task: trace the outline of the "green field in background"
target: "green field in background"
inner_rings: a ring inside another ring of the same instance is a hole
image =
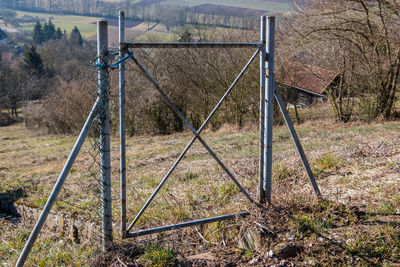
[[[69,15],[64,15],[44,13],[28,12],[20,11],[16,11],[18,17],[22,17],[25,15],[42,18],[46,20],[51,19],[55,26],[67,31],[67,33],[71,32],[75,25],[79,29],[83,37],[86,38],[90,37],[96,34],[96,26],[95,22],[103,18],[97,17],[92,17]],[[22,26],[17,28],[20,30],[32,30],[35,24],[30,24],[20,25]]]

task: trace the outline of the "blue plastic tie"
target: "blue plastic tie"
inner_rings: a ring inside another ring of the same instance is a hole
[[[103,63],[101,64],[96,62],[96,66],[101,68],[110,67],[119,67],[119,63],[120,64],[125,61],[129,59],[133,54],[133,52],[129,52],[128,55],[123,58],[119,60],[113,64],[108,65]],[[115,54],[118,55],[118,53]]]
[[[129,52],[128,55],[114,63],[115,64],[111,64],[110,67],[118,67],[119,65],[120,64],[125,61],[129,59],[133,54],[133,52]]]

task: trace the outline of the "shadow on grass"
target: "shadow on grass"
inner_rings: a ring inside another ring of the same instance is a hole
[[[400,222],[396,221],[383,221],[379,219],[374,219],[373,217],[394,215],[400,217],[392,213],[364,213],[353,207],[348,209],[350,216],[356,216],[357,220],[345,225],[329,224],[320,224],[320,227],[307,227],[305,232],[301,232],[306,236],[315,235],[318,239],[322,238],[324,240],[320,247],[327,253],[333,257],[329,260],[337,263],[337,261],[349,264],[376,266],[387,264],[397,263],[399,259],[396,253],[400,239]],[[329,216],[324,218],[320,216],[316,210],[311,210],[309,214],[310,224],[313,220],[325,222],[326,219],[330,220]],[[334,235],[329,234],[329,229],[340,229],[337,233],[341,236],[340,240]],[[328,215],[322,211],[324,216]],[[357,210],[357,215],[353,212]],[[343,212],[341,215],[345,215]]]
[[[4,113],[0,113],[0,127],[3,127],[12,125],[23,121],[23,118],[19,117],[13,117],[9,116],[9,114]]]

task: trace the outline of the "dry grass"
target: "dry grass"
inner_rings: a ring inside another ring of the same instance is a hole
[[[199,143],[195,143],[137,225],[141,228],[247,210],[256,211],[246,220],[215,223],[199,227],[150,236],[151,243],[158,243],[157,247],[148,247],[148,238],[138,239],[136,245],[117,249],[104,260],[108,262],[120,261],[141,263],[158,259],[178,261],[190,265],[199,260],[187,260],[184,256],[207,252],[222,262],[235,262],[243,265],[288,262],[312,263],[325,265],[338,264],[362,265],[381,264],[399,264],[399,216],[395,215],[400,205],[400,179],[398,174],[400,162],[399,122],[385,122],[373,124],[356,123],[345,125],[337,124],[331,120],[315,120],[296,126],[326,201],[321,203],[316,201],[285,126],[276,127],[274,137],[274,166],[273,199],[276,209],[268,212],[254,209]],[[28,195],[22,200],[28,204],[42,206],[52,187],[73,144],[75,136],[50,136],[27,130],[20,125],[0,127],[0,191],[24,186]],[[132,219],[179,155],[191,137],[188,133],[166,136],[134,137],[127,139],[128,219]],[[203,137],[254,197],[257,181],[258,157],[258,133],[256,128],[238,130],[227,126],[218,132],[206,132]],[[87,152],[91,150],[90,145],[86,143],[61,194],[55,208],[60,212],[77,212],[96,219],[91,209],[96,184],[90,176],[88,169],[93,160]],[[84,265],[90,257],[93,246],[75,244],[68,239],[50,231],[41,235],[29,264],[43,262],[59,265]],[[0,232],[1,244],[0,255],[9,266],[15,261],[33,224],[33,220],[24,222],[17,228],[7,224]],[[268,255],[280,242],[294,244],[300,248],[298,255],[290,260]],[[118,153],[118,138],[114,136],[112,147],[113,196],[117,200],[119,194]],[[260,244],[240,245],[240,237],[249,229],[260,229],[261,224],[264,228]],[[119,200],[113,202],[114,225],[118,225]],[[118,226],[114,235],[119,241]],[[141,252],[128,254],[133,250]]]

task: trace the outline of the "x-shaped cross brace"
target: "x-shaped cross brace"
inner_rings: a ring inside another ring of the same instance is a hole
[[[157,83],[150,73],[149,73],[135,56],[132,52],[131,58],[143,73],[145,76],[152,84],[163,96],[174,111],[186,125],[194,135],[194,136],[185,148],[168,172],[164,177],[150,197],[132,222],[127,229],[127,232],[129,232],[139,219],[164,184],[188,151],[193,144],[197,138],[205,148],[232,180],[240,189],[243,193],[252,203],[257,204],[247,191],[244,188],[213,151],[202,138],[200,135],[203,130],[212,117],[219,108],[229,94],[237,83],[254,60],[260,51],[259,48],[253,55],[246,65],[226,92],[201,126],[197,132],[173,102]]]

